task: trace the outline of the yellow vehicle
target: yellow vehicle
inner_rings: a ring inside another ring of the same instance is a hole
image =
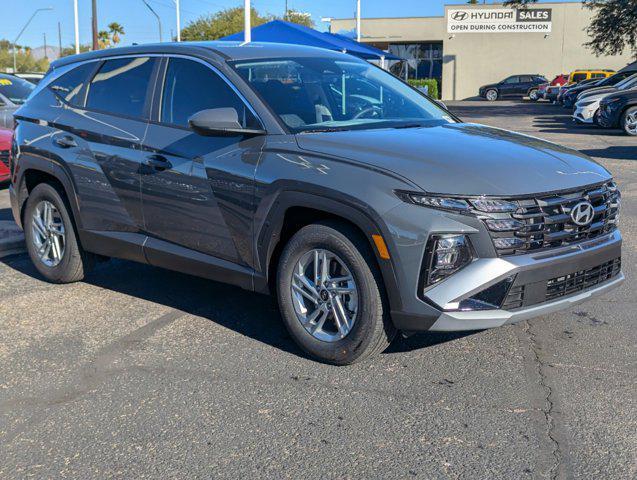
[[[569,76],[567,84],[575,84],[585,80],[599,78],[605,78],[610,76],[616,73],[615,71],[606,69],[578,69],[571,72]]]

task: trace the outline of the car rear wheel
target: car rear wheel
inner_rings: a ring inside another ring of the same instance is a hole
[[[627,134],[633,136],[637,136],[637,107],[630,107],[622,114],[622,118],[621,123],[622,127]]]
[[[538,91],[537,89],[533,89],[529,92],[529,96],[530,100],[535,101],[539,100],[538,99]]]
[[[498,91],[494,89],[490,89],[486,91],[485,98],[489,101],[493,101],[497,100],[498,96]]]
[[[43,183],[36,186],[31,192],[27,200],[24,221],[24,228],[27,250],[32,261],[38,271],[49,281],[55,283],[70,283],[82,280],[86,274],[94,264],[95,256],[84,251],[79,244],[64,194],[49,184]]]
[[[383,286],[375,260],[368,244],[352,227],[336,222],[324,222],[307,226],[298,231],[286,245],[279,261],[277,279],[277,294],[280,308],[285,326],[297,344],[314,358],[337,365],[347,365],[367,358],[383,351],[392,341],[396,333],[387,311],[383,297]]]

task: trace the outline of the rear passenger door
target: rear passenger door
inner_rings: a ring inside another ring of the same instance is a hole
[[[252,225],[253,179],[263,140],[259,137],[227,136],[201,136],[188,127],[188,118],[201,110],[226,107],[235,107],[244,126],[262,128],[254,113],[231,85],[217,70],[202,61],[181,57],[170,57],[163,60],[162,73],[157,85],[152,118],[143,145],[142,188],[143,210],[146,230],[150,236],[145,251],[150,263],[161,264],[163,257],[161,251],[169,249],[178,254],[187,255],[186,251],[172,246],[181,247],[243,265],[251,264],[252,248]],[[162,240],[172,245],[162,244]]]
[[[52,139],[61,151],[74,153],[73,174],[80,199],[83,224],[85,230],[140,233],[143,227],[140,186],[141,141],[146,132],[151,93],[150,89],[155,71],[156,59],[152,57],[125,57],[103,60],[95,64],[95,71],[80,103],[83,107],[69,106],[57,122],[63,130]],[[73,95],[73,85],[59,87],[68,89],[67,97]]]

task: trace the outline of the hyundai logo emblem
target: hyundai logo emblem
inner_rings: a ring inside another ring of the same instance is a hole
[[[466,19],[468,15],[468,13],[464,11],[455,11],[451,16],[452,19],[456,21],[462,21]]]
[[[594,209],[592,205],[588,201],[584,201],[575,205],[572,209],[570,213],[571,218],[574,223],[579,226],[584,226],[588,225],[592,222],[594,215]]]

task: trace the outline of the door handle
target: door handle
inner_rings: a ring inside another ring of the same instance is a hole
[[[172,165],[168,159],[162,155],[156,154],[146,157],[143,163],[148,166],[156,170],[161,171],[172,168]]]
[[[63,135],[65,136],[56,137],[54,140],[55,144],[62,148],[68,148],[77,147],[77,143],[75,141],[72,136],[67,135]]]

